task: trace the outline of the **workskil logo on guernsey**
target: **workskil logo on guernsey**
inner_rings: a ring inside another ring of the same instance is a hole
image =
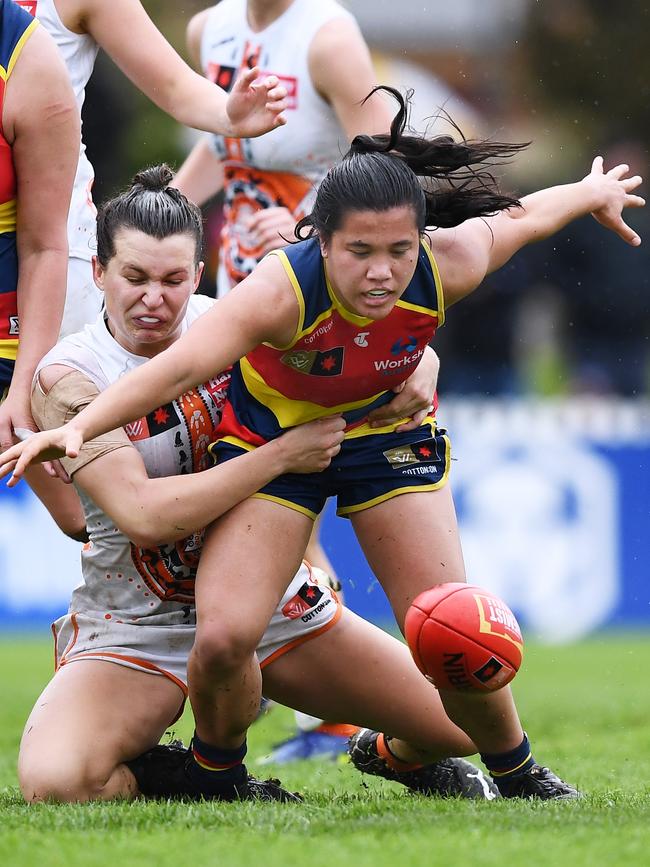
[[[344,347],[335,347],[326,351],[310,350],[292,350],[284,354],[281,359],[282,363],[298,372],[313,376],[326,377],[338,376],[342,372],[344,356]]]
[[[424,353],[424,348],[417,349],[417,341],[415,337],[411,336],[405,338],[401,338],[396,341],[390,349],[391,356],[398,356],[402,353],[408,353],[400,358],[391,358],[374,361],[375,370],[384,374],[390,374],[398,370],[408,368],[417,364]]]

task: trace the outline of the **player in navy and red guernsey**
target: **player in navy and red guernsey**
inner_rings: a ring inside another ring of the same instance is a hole
[[[233,369],[229,403],[221,430],[223,435],[213,449],[223,459],[253,445],[259,445],[279,435],[284,430],[311,419],[341,413],[348,423],[346,448],[330,469],[309,480],[286,477],[278,479],[262,490],[259,496],[267,496],[316,518],[328,495],[338,496],[338,513],[345,515],[412,489],[434,489],[443,485],[447,477],[449,448],[446,436],[435,431],[435,417],[428,416],[417,437],[430,443],[429,455],[421,453],[416,473],[408,461],[402,463],[403,472],[394,472],[395,463],[384,458],[383,452],[412,442],[412,431],[395,432],[395,423],[375,431],[370,425],[367,414],[394,398],[394,391],[413,373],[438,325],[444,321],[444,306],[441,282],[435,259],[425,241],[416,250],[416,266],[410,281],[388,316],[379,320],[353,313],[340,301],[330,282],[318,239],[312,238],[271,254],[279,259],[295,294],[299,309],[298,324],[290,342],[279,348],[266,343],[250,351]],[[372,467],[367,455],[379,446],[380,461]],[[360,462],[367,469],[363,475],[358,472]]]
[[[643,206],[644,200],[632,193],[642,182],[624,164],[605,172],[599,156],[583,180],[533,193],[519,201],[497,191],[493,165],[517,152],[521,146],[404,135],[407,105],[395,91],[401,107],[388,136],[356,136],[348,154],[321,182],[311,215],[298,223],[298,233],[308,228],[308,239],[283,253],[272,255],[168,349],[106,390],[70,423],[11,450],[1,465],[18,469],[48,449],[74,456],[82,442],[138,418],[237,361],[227,433],[212,448],[218,461],[226,460],[300,422],[343,412],[349,422],[348,434],[323,473],[282,476],[220,518],[208,531],[196,585],[197,608],[201,613],[188,671],[196,721],[195,753],[224,765],[244,760],[246,732],[259,706],[261,680],[254,650],[305,549],[313,521],[328,495],[337,495],[340,514],[348,514],[369,563],[387,595],[400,626],[414,597],[433,585],[466,580],[452,496],[446,481],[450,446],[431,416],[423,422],[398,419],[377,429],[364,417],[411,371],[447,307],[474,291],[486,275],[503,266],[522,246],[558,232],[572,220],[590,214],[634,247],[641,238],[622,221],[623,208]],[[508,686],[480,697],[456,690],[439,690],[447,714],[476,744],[503,797],[574,798],[578,792],[534,760]],[[352,756],[374,773],[405,756],[389,756],[390,744],[376,734],[355,736]],[[213,775],[213,787],[228,778]]]
[[[61,320],[66,284],[67,245],[66,222],[78,151],[79,124],[72,90],[63,64],[50,37],[22,6],[9,0],[0,0],[0,439],[0,450],[9,446],[26,430],[36,430],[29,405],[34,367],[56,340]],[[56,505],[67,518],[80,512],[78,500],[68,486],[52,482],[40,466],[29,473],[28,482],[39,495],[44,485],[51,493],[41,498],[50,510]]]

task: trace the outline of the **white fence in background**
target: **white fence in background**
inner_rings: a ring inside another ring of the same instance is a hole
[[[650,628],[650,404],[636,401],[571,400],[567,401],[472,401],[444,400],[439,413],[440,424],[451,432],[453,460],[451,479],[456,501],[469,581],[488,587],[505,598],[516,611],[528,633],[548,642],[575,639],[604,626]],[[79,579],[79,545],[65,538],[23,483],[12,491],[0,484],[0,630],[42,625],[65,610],[70,592]],[[347,602],[362,615],[381,622],[389,616],[388,605],[353,538],[349,522],[335,517],[329,508],[325,522],[326,546],[345,582]]]

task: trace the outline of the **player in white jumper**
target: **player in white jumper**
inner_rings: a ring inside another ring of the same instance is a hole
[[[37,18],[54,39],[66,64],[80,112],[83,104],[86,85],[92,73],[99,48],[103,48],[135,85],[164,110],[181,123],[208,131],[255,136],[283,123],[284,93],[273,78],[253,84],[254,72],[242,80],[230,96],[192,71],[159,32],[138,0],[16,0]],[[101,306],[101,297],[93,280],[91,262],[95,249],[95,210],[91,195],[94,174],[82,140],[68,221],[69,264],[66,302],[60,336],[73,333],[95,319]],[[83,512],[72,490],[53,482],[43,474],[35,473],[30,480],[30,485],[63,531],[73,538],[84,539]]]
[[[34,14],[53,37],[66,64],[80,112],[84,101],[85,88],[92,73],[99,49],[103,48],[132,82],[160,107],[181,123],[212,132],[228,132],[234,135],[257,135],[274,127],[284,104],[280,99],[271,110],[266,108],[265,94],[272,88],[261,88],[250,110],[240,102],[245,97],[245,88],[239,92],[240,105],[228,99],[222,88],[210,85],[190,69],[159,32],[138,0],[111,0],[110,4],[98,0],[24,0],[23,4]],[[82,142],[68,226],[71,263],[69,278],[68,298],[61,335],[73,333],[95,318],[99,310],[101,298],[92,278],[90,263],[95,250],[95,210],[91,195],[94,173]]]
[[[54,624],[56,674],[33,709],[23,734],[19,762],[20,785],[27,801],[49,798],[66,801],[135,796],[139,784],[144,794],[209,796],[213,793],[164,773],[167,748],[154,748],[146,758],[124,764],[155,745],[166,727],[180,713],[187,691],[187,659],[194,639],[196,619],[194,584],[203,540],[203,526],[280,472],[323,468],[338,448],[344,426],[339,418],[307,425],[244,457],[209,470],[208,444],[214,440],[224,406],[229,377],[225,374],[197,387],[134,423],[90,442],[66,465],[82,498],[91,540],[82,553],[82,582],[74,592],[68,613]],[[193,295],[200,276],[201,215],[176,192],[165,189],[172,173],[161,167],[140,173],[130,191],[108,203],[100,213],[99,252],[94,274],[106,298],[106,316],[59,343],[41,363],[34,386],[34,412],[43,428],[60,424],[121,376],[171,344],[214,302]],[[394,740],[390,748],[409,759],[472,752],[475,746],[445,717],[435,690],[419,675],[403,645],[342,609],[322,577],[303,564],[277,607],[257,651],[268,693],[309,710],[340,712],[411,739],[418,748]],[[455,759],[433,763],[415,780],[407,775],[401,780],[422,792],[483,797],[490,792],[489,784],[470,763]],[[288,800],[291,796],[275,784],[243,778],[230,797]],[[363,684],[357,682],[358,665],[364,672]]]
[[[278,77],[287,90],[287,125],[258,140],[212,136],[201,139],[175,177],[175,184],[191,199],[201,205],[223,187],[225,198],[224,224],[218,280],[218,295],[222,295],[250,273],[264,253],[284,243],[281,234],[289,238],[298,219],[311,210],[315,189],[329,169],[347,149],[349,141],[359,132],[387,131],[392,116],[378,95],[361,104],[376,82],[369,52],[352,15],[334,0],[224,0],[198,14],[188,24],[188,47],[196,65],[209,79],[229,90],[237,74],[255,64]]]

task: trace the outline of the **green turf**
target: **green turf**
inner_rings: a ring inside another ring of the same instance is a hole
[[[391,865],[550,865],[642,865],[650,862],[650,690],[646,679],[650,664],[650,643],[645,636],[611,636],[564,648],[528,648],[525,668],[514,683],[518,704],[537,756],[588,793],[581,803],[541,803],[432,801],[407,795],[398,786],[365,777],[340,764],[306,762],[280,770],[285,783],[306,793],[304,805],[132,804],[53,805],[25,806],[18,795],[14,766],[22,724],[37,693],[49,675],[52,653],[46,641],[0,640],[0,669],[3,673],[2,722],[0,729],[0,864],[10,867],[129,865],[207,865],[273,867],[288,865],[375,867]],[[250,738],[252,759],[290,731],[291,716],[280,708],[255,726]],[[192,724],[186,716],[176,729],[187,737]]]

